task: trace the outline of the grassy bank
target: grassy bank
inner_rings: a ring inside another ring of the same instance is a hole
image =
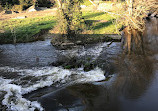
[[[50,16],[46,16],[46,17],[27,18],[23,19],[12,19],[8,20],[0,21],[0,31],[1,29],[0,36],[0,43],[14,43],[12,42],[16,40],[16,42],[29,42],[34,41],[42,38],[39,38],[41,34],[45,33],[48,30],[54,27],[55,25],[55,17]]]
[[[84,11],[83,14],[84,19],[85,17],[85,21],[88,27],[88,30],[91,30],[93,34],[117,34],[118,32],[118,27],[116,27],[113,23],[115,20],[115,16],[111,16],[110,14],[102,12],[96,12]]]
[[[13,43],[16,41],[17,43],[22,42],[29,42],[44,39],[40,36],[45,33],[49,30],[53,28],[56,24],[56,17],[52,16],[45,16],[43,17],[39,17],[20,19],[13,19],[0,21],[0,44],[5,43]],[[106,13],[102,12],[83,11],[83,17],[85,20],[85,26],[86,26],[83,33],[81,34],[84,34],[97,35],[95,36],[100,35],[105,36],[105,34],[116,34],[117,32],[117,30],[113,22],[115,18],[115,17],[112,16]],[[52,36],[54,32],[55,33],[54,31],[52,34]],[[94,39],[94,36],[93,37]]]

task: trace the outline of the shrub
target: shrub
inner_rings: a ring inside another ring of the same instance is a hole
[[[12,7],[12,11],[22,11],[23,10],[23,6],[21,5],[15,5]]]
[[[63,4],[62,2],[60,8],[59,7],[58,23],[59,29],[61,34],[69,38],[74,37],[81,31],[82,31],[81,26],[82,28],[81,24],[82,20],[83,22],[81,9],[80,6],[80,2],[82,1],[78,0],[64,0]]]

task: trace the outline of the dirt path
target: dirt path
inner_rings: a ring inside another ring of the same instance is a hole
[[[25,16],[28,18],[40,17],[45,16],[52,15],[56,15],[56,10],[58,9],[55,8],[53,9],[49,9],[41,11],[28,12],[24,12],[13,14],[2,14],[1,12],[0,16],[0,20],[6,20],[15,18],[20,17],[18,18],[22,17],[26,17]]]

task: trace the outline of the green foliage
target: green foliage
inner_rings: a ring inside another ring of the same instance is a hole
[[[1,0],[0,3],[0,4],[5,10],[10,9],[11,9],[13,5],[18,4],[19,4],[19,0]]]
[[[65,30],[64,27],[64,21],[66,21],[64,17],[65,16],[60,16],[64,18],[61,19],[60,17],[56,18],[51,16],[47,16],[45,17],[28,18],[22,19],[14,19],[10,20],[0,21],[0,30],[4,30],[6,32],[2,33],[0,31],[0,43],[13,43],[13,38],[14,34],[11,33],[11,28],[15,34],[15,35],[17,38],[17,42],[25,42],[34,41],[35,39],[35,35],[37,35],[42,31],[40,30],[51,29],[56,23],[56,21],[58,21],[58,25],[62,28],[64,28],[61,30]],[[77,33],[81,34],[83,33],[88,35],[86,36],[85,34],[85,38],[89,38],[94,40],[105,36],[105,34],[116,34],[116,29],[114,24],[112,24],[114,17],[113,17],[108,14],[101,12],[89,12],[85,11],[81,13],[80,11],[79,11],[81,15],[76,15],[78,14],[74,13],[76,19],[73,18],[73,19],[70,23],[74,22],[74,24],[70,24],[71,28],[71,30],[75,30],[75,34]],[[86,23],[86,30],[90,31],[90,33],[88,32],[81,32],[83,28],[82,25],[85,25]],[[83,18],[85,22],[82,21],[82,17]],[[88,34],[91,34],[91,36],[89,35]],[[59,20],[64,20],[62,21]],[[77,24],[76,22],[77,20]],[[82,15],[83,13],[83,16]],[[78,19],[79,18],[81,19]]]
[[[25,9],[34,4],[35,4],[35,1],[31,0],[20,0],[20,5],[23,6],[24,10]]]
[[[85,0],[81,3],[81,5],[85,5],[88,6],[93,4],[88,0]]]
[[[62,7],[59,9],[58,22],[59,27],[61,34],[67,35],[67,37],[71,37],[73,36],[74,38],[75,34],[76,34],[80,32],[81,30],[81,22],[83,21],[82,16],[80,5],[81,0],[64,0],[63,4],[62,2]]]
[[[36,0],[36,6],[41,7],[50,7],[54,5],[55,1],[53,0]]]
[[[24,10],[33,5],[35,5],[41,7],[50,7],[54,4],[54,0],[1,0],[0,2],[0,6],[4,8],[3,9],[7,10],[10,9],[10,11],[13,7],[15,10],[15,7],[20,7],[20,9],[17,10],[21,10],[22,7],[22,10]]]
[[[22,11],[23,10],[23,6],[21,5],[15,5],[12,7],[12,11]]]

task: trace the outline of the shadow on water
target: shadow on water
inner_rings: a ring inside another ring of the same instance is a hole
[[[64,87],[59,89],[55,87],[48,87],[37,90],[32,93],[27,95],[22,96],[32,101],[39,101],[43,107],[47,111],[57,111],[61,110],[74,111],[83,111],[81,110],[90,111],[158,111],[158,101],[157,97],[158,87],[157,89],[158,81],[158,48],[157,44],[158,36],[158,25],[154,24],[158,24],[157,19],[152,19],[147,23],[147,27],[146,34],[144,40],[144,50],[148,52],[146,55],[133,55],[129,56],[123,55],[117,55],[120,52],[119,47],[117,50],[117,45],[112,47],[113,43],[108,50],[103,44],[98,52],[98,46],[93,52],[92,47],[91,51],[96,55],[98,54],[96,61],[101,64],[106,64],[104,68],[100,66],[103,70],[107,71],[106,73],[110,72],[116,74],[108,81],[94,82],[95,83],[74,84],[70,86]],[[48,65],[50,61],[52,62],[57,60],[58,56],[55,48],[51,46],[49,39],[43,43],[39,41],[34,43],[21,44],[13,45],[2,45],[1,48],[8,51],[3,51],[0,55],[0,66],[20,66],[24,65],[24,67],[29,66],[31,67],[39,65],[40,66],[44,66]],[[10,76],[9,72],[2,73],[1,75],[8,79],[13,79],[19,78],[15,72],[14,76]],[[31,75],[26,77],[30,79],[26,79],[24,76],[21,80],[25,80],[24,84],[31,80]],[[117,57],[115,60],[109,59],[113,57]],[[38,78],[35,78],[37,81],[38,82]],[[86,53],[88,50],[85,50]],[[113,63],[111,66],[111,62]]]
[[[89,83],[72,85],[50,93],[39,98],[38,100],[44,108],[48,111],[56,111],[61,109],[69,111],[69,110],[78,111],[83,111],[81,110],[90,111],[157,111],[158,109],[157,103],[158,103],[157,97],[158,87],[157,89],[158,79],[158,72],[157,65],[158,67],[157,60],[158,62],[157,51],[158,47],[157,46],[157,39],[158,35],[157,26],[154,25],[157,23],[157,18],[156,20],[152,20],[147,23],[147,27],[146,40],[144,46],[147,47],[143,50],[150,51],[147,55],[138,55],[134,54],[129,56],[123,55],[119,55],[117,59],[115,60],[115,64],[117,68],[117,74],[112,78],[108,81],[96,82],[91,84]]]
[[[125,101],[137,101],[141,103],[146,102],[148,101],[139,101],[140,98],[143,98],[143,96],[146,92],[148,89],[153,78],[153,61],[147,58],[143,57],[138,57],[133,59],[133,58],[127,62],[127,60],[121,58],[118,62],[117,64],[118,68],[118,74],[115,80],[114,80],[110,86],[108,86],[105,81],[105,83],[100,83],[100,85],[90,84],[82,84],[74,85],[67,88],[69,89],[72,94],[82,98],[84,104],[86,108],[84,109],[87,111],[107,111],[105,110],[112,111],[141,111],[139,110],[148,111],[146,108],[138,105],[138,107],[134,105],[130,105],[130,103]],[[154,106],[149,107],[153,110],[151,111],[156,111],[158,108],[157,106],[156,109],[151,108]],[[130,108],[131,106],[132,110],[128,108]]]
[[[150,108],[153,111],[157,111],[158,107],[157,107],[154,102],[153,105],[149,106],[145,107],[140,104],[146,104],[149,102],[145,100],[148,99],[144,96],[148,91],[148,89],[150,86],[154,76],[154,65],[153,67],[154,62],[148,58],[147,57],[139,56],[141,57],[136,57],[128,59],[123,57],[119,58],[116,63],[118,67],[118,73],[114,80],[111,80],[103,82],[99,82],[92,84],[87,83],[83,84],[77,84],[52,92],[49,93],[39,98],[38,100],[46,110],[47,111],[57,111],[61,109],[77,111],[83,111],[81,110],[90,111],[141,111],[141,110],[145,111],[149,111]],[[144,100],[140,100],[141,98],[146,99]],[[110,85],[107,84],[111,81]],[[150,95],[148,96],[152,96],[154,95]]]

